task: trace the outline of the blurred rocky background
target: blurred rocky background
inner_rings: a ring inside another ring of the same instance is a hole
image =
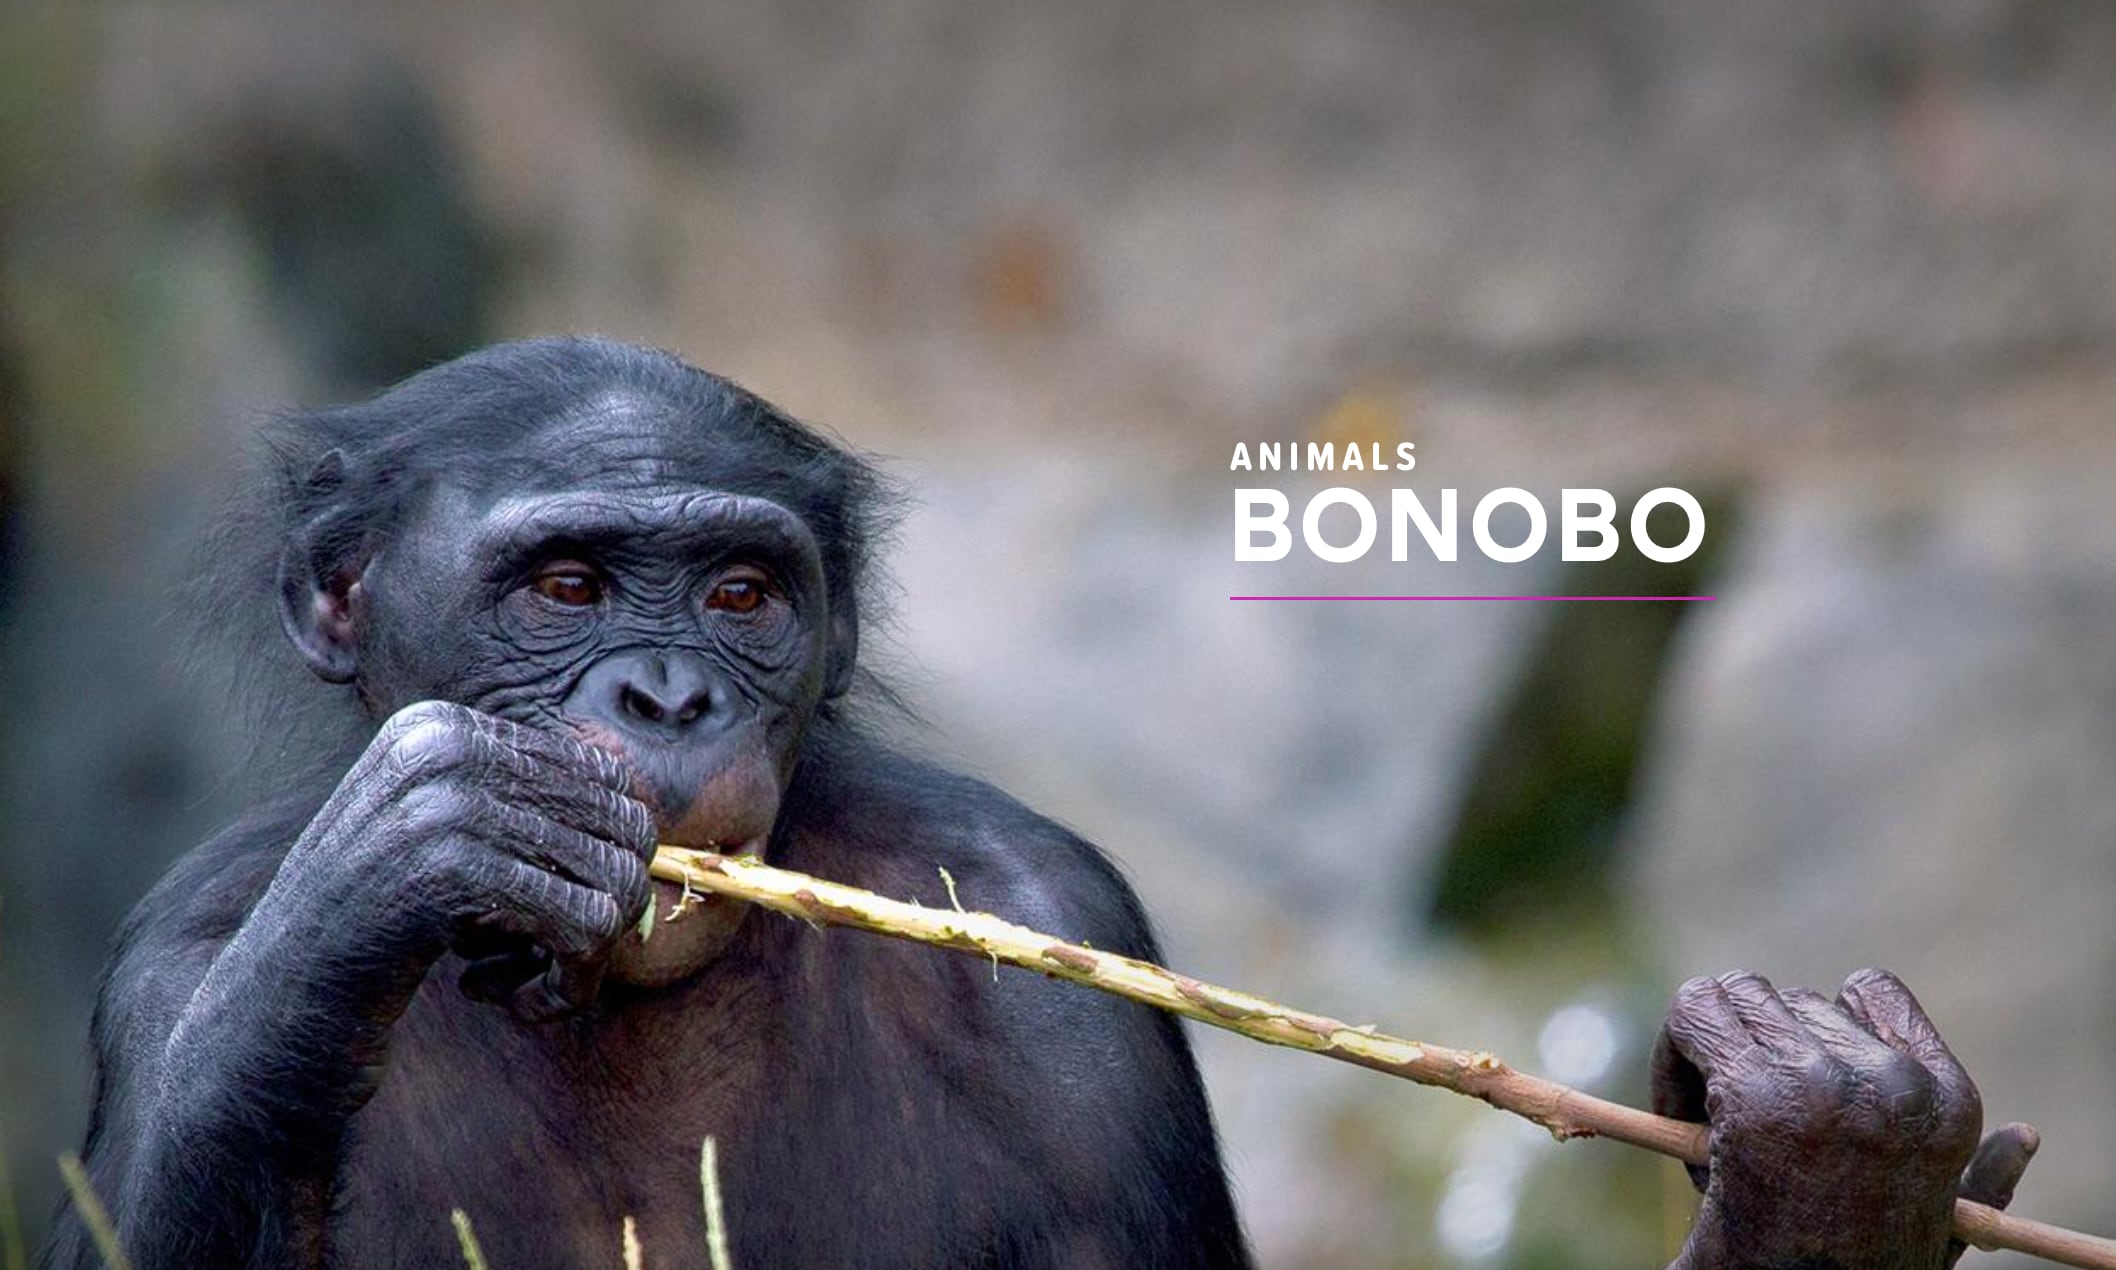
[[[1028,5],[803,1],[609,6],[13,5],[0,14],[0,702],[0,1268],[38,1240],[85,1113],[87,1009],[113,926],[172,857],[231,811],[237,757],[225,701],[181,663],[189,540],[252,423],[273,405],[354,395],[495,337],[587,329],[671,347],[876,451],[917,498],[896,552],[897,622],[879,656],[927,719],[927,743],[1109,845],[1160,917],[1172,958],[1196,974],[1452,1044],[1480,1046],[1615,1096],[1639,1099],[1651,1026],[1681,976],[1738,964],[1825,988],[1862,963],[1905,973],[1981,1079],[1992,1116],[2040,1122],[2048,1140],[2019,1210],[2116,1232],[2116,428],[2116,9],[2095,0],[1866,0],[1798,9],[1660,0]],[[1690,1200],[1673,1166],[1596,1143],[1561,1148],[1479,1107],[1243,1042],[1198,1037],[1256,1244],[1269,1267],[1641,1267],[1679,1242]],[[1688,566],[1232,564],[1232,443],[1311,438],[1417,441],[1419,489],[1682,484],[1711,498],[1711,552]],[[1702,591],[1709,606],[1230,604],[1263,579],[1282,592]]]

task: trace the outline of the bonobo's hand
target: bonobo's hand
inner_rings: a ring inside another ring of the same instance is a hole
[[[650,898],[648,867],[657,837],[652,814],[629,794],[627,775],[610,755],[578,741],[448,703],[424,702],[390,717],[290,852],[261,908],[294,906],[319,919],[332,975],[371,985],[369,1005],[386,1014],[399,1008],[433,961],[451,947],[472,961],[461,982],[466,994],[508,1004],[520,1018],[536,1021],[585,1005],[596,992],[608,952],[639,918]]]
[[[1907,988],[1886,972],[1866,970],[1849,977],[1834,1003],[1807,989],[1778,992],[1762,977],[1740,972],[1691,980],[1678,991],[1653,1055],[1653,1105],[1660,1114],[1711,1124],[1710,1164],[1690,1171],[1705,1200],[1677,1268],[1693,1270],[1943,1270],[1963,1249],[1948,1236],[1957,1195],[2004,1207],[2038,1143],[2031,1127],[2010,1124],[1978,1144],[1982,1113],[1979,1093]]]

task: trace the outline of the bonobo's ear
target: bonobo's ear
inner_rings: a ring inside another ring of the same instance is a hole
[[[834,698],[844,695],[851,686],[857,658],[858,640],[858,620],[855,604],[847,597],[845,602],[832,605],[828,635],[825,698]]]
[[[355,609],[360,582],[360,562],[333,557],[328,529],[338,510],[331,499],[344,482],[344,460],[339,451],[331,450],[316,464],[295,495],[304,514],[295,527],[282,551],[278,582],[282,625],[290,641],[317,675],[330,683],[349,683],[357,672],[357,627]]]

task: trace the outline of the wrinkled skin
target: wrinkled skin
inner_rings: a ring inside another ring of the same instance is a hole
[[[1983,1110],[1977,1089],[1907,988],[1887,972],[1865,970],[1848,977],[1835,1002],[1803,988],[1779,992],[1760,976],[1741,972],[1687,981],[1677,993],[1653,1055],[1653,1104],[1658,1113],[1712,1125],[1710,1163],[1690,1171],[1704,1198],[1695,1228],[1676,1267],[1686,1270],[1937,1270],[1952,1265],[1964,1249],[1948,1235],[1957,1196],[2004,1208],[2039,1143],[2033,1128],[2011,1123],[1978,1142]]]
[[[240,1264],[257,1258],[187,1221],[200,1181],[191,1172],[208,1161],[233,1173],[253,1119],[272,1122],[265,1197],[314,1240],[350,1118],[371,1098],[386,1063],[389,1031],[407,1009],[427,970],[451,949],[465,958],[464,990],[508,1004],[522,1020],[549,1019],[592,995],[610,948],[649,901],[645,866],[655,841],[653,816],[624,792],[628,776],[614,760],[578,742],[443,703],[426,703],[395,714],[298,838],[238,932],[212,961],[174,1022],[157,1065],[165,1081],[149,1108],[136,1162],[114,1197],[139,1265]],[[201,1142],[218,1149],[200,1161]]]
[[[283,539],[251,565],[301,663],[368,726],[324,787],[291,790],[182,859],[127,922],[98,1003],[96,1100],[83,1158],[138,1268],[459,1265],[449,1209],[465,1208],[497,1268],[612,1264],[629,1215],[656,1266],[704,1261],[695,1159],[705,1135],[717,1140],[737,1266],[1237,1269],[1249,1265],[1196,1068],[1173,1018],[1028,974],[843,932],[830,937],[716,898],[690,903],[646,874],[655,842],[722,847],[888,894],[935,897],[944,870],[968,904],[1097,948],[1161,959],[1137,899],[1096,848],[996,791],[876,741],[849,712],[873,482],[858,460],[733,387],[662,356],[588,340],[506,345],[429,371],[366,404],[292,418],[273,443],[289,459],[270,516]],[[1657,1071],[1665,1107],[1714,1119],[1714,1166],[1687,1266],[1937,1267],[1946,1254],[1942,1210],[1976,1133],[1975,1095],[1905,995],[1859,987],[1843,1016],[1745,979],[1684,991]],[[45,1264],[98,1265],[86,1231],[67,1214]],[[636,925],[651,902],[660,918],[644,942]]]

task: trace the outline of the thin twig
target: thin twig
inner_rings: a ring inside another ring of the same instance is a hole
[[[1130,999],[1266,1043],[1299,1049],[1475,1098],[1544,1126],[1555,1138],[1606,1137],[1690,1163],[1706,1162],[1707,1127],[1663,1118],[1514,1070],[1491,1054],[1418,1043],[1197,980],[1144,961],[1096,950],[1004,921],[988,913],[933,909],[773,867],[751,858],[663,846],[652,863],[654,877],[756,904],[813,924],[850,927],[988,958]],[[2083,1270],[2116,1270],[2116,1242],[2010,1216],[1967,1200],[1956,1201],[1954,1235],[1979,1249],[2019,1251]]]
[[[131,1270],[131,1264],[121,1245],[114,1225],[107,1210],[95,1191],[78,1155],[68,1151],[59,1157],[58,1164],[72,1203],[87,1227],[107,1270]]]
[[[487,1262],[477,1239],[466,1211],[460,1208],[452,1209],[451,1218],[463,1257],[469,1270],[488,1270]]]
[[[711,1270],[732,1270],[732,1261],[729,1249],[717,1162],[717,1146],[715,1137],[707,1136],[702,1140],[700,1170],[701,1189],[709,1259]]]

